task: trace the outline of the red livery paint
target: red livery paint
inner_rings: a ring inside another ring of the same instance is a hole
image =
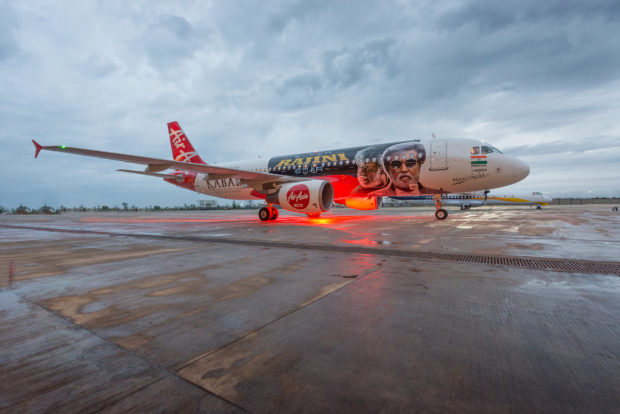
[[[176,161],[182,161],[202,164],[206,164],[197,153],[178,123],[177,121],[168,123],[168,128],[173,158]]]

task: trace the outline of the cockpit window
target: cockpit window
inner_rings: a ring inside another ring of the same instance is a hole
[[[476,146],[471,148],[471,154],[474,155],[478,155],[480,152],[480,147]]]
[[[481,148],[481,152],[482,154],[497,153],[502,153],[500,150],[494,147],[490,146],[482,146]],[[475,146],[474,148],[476,148]],[[472,153],[473,155],[473,152]]]

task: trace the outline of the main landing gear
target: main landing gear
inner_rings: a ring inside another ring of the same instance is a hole
[[[438,194],[434,196],[434,197],[436,209],[435,215],[438,220],[443,220],[448,217],[448,212],[444,209],[443,208],[443,204],[442,195]]]
[[[261,221],[273,220],[277,219],[279,214],[278,209],[269,204],[267,207],[264,207],[259,210],[258,215]]]

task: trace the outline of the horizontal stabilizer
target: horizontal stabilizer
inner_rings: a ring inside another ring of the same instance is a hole
[[[32,141],[35,146],[35,157],[36,159],[39,153],[43,147],[39,144],[33,139]]]

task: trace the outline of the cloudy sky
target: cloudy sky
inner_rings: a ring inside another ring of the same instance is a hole
[[[185,1],[0,1],[0,144],[4,175],[0,185],[0,205],[7,207],[53,205],[176,205],[194,202],[203,197],[152,178],[115,172],[117,168],[134,167],[124,163],[47,152],[34,159],[33,137],[46,146],[59,144],[166,158],[171,156],[166,123],[177,119],[207,162],[220,162],[415,138],[464,137],[483,139],[530,164],[531,175],[505,192],[542,191],[552,196],[620,196],[620,3],[616,1],[526,0],[518,2],[478,1]]]

